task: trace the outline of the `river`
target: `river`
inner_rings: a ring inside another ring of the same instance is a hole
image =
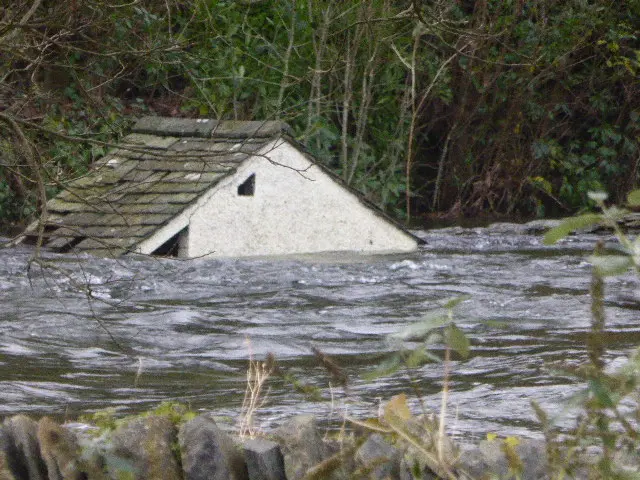
[[[227,260],[184,260],[130,257],[118,260],[46,254],[47,268],[27,264],[33,252],[28,246],[0,250],[0,294],[4,308],[0,321],[0,414],[48,414],[67,419],[112,406],[122,415],[149,409],[166,399],[183,402],[198,410],[212,410],[230,421],[237,420],[244,392],[248,359],[274,354],[281,369],[304,383],[318,387],[323,397],[318,400],[305,397],[279,376],[270,378],[264,403],[257,413],[257,426],[267,430],[296,413],[315,413],[329,426],[339,425],[345,414],[363,418],[376,416],[380,403],[401,392],[409,393],[413,407],[439,410],[444,365],[433,362],[419,369],[370,380],[363,379],[393,347],[387,338],[440,308],[451,298],[467,296],[454,310],[454,319],[472,342],[471,356],[453,359],[448,413],[449,431],[456,436],[483,436],[486,432],[533,437],[540,434],[529,402],[536,399],[562,426],[570,426],[571,410],[566,403],[582,386],[554,366],[561,360],[574,364],[586,360],[585,339],[590,324],[590,267],[587,256],[598,236],[570,237],[555,247],[542,246],[541,236],[495,228],[449,228],[418,232],[428,243],[419,253],[387,256],[325,255],[290,258]],[[607,358],[613,369],[640,341],[639,309],[640,283],[634,275],[607,279]],[[349,375],[348,387],[331,386],[326,370],[314,359],[313,346],[330,356]],[[405,348],[415,348],[418,344],[407,341]],[[434,353],[442,356],[442,349],[435,345]],[[414,394],[419,390],[422,404]]]

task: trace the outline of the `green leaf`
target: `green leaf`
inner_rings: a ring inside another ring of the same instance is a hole
[[[594,379],[589,382],[589,389],[592,393],[599,404],[603,407],[611,408],[615,406],[615,403],[608,388],[607,388],[599,381]]]
[[[422,321],[413,324],[401,331],[391,334],[387,337],[389,340],[402,341],[422,341],[429,337],[429,336],[434,329],[442,326],[449,320],[447,315],[441,311],[437,311],[426,315]]]
[[[418,368],[428,363],[440,363],[442,360],[438,357],[432,353],[428,351],[425,347],[420,347],[416,349],[406,353],[404,361],[405,365],[409,368]]]
[[[430,359],[427,355],[427,350],[423,347],[419,347],[409,352],[405,359],[405,363],[407,367],[412,368],[416,368],[421,366],[430,361]]]
[[[459,304],[471,298],[471,296],[469,295],[464,295],[456,297],[455,297],[448,300],[443,306],[443,308],[447,309],[451,309],[458,305]]]
[[[619,275],[625,273],[633,264],[631,257],[619,255],[596,255],[589,257],[589,260],[600,275],[605,276]]]
[[[464,358],[468,357],[470,349],[470,342],[466,335],[453,323],[450,323],[445,330],[445,340],[447,346],[455,351],[459,354]]]
[[[385,376],[391,375],[395,373],[399,370],[402,365],[401,357],[399,354],[395,354],[383,361],[371,372],[367,373],[363,375],[363,379],[367,381],[371,381],[379,378]]]
[[[575,231],[600,223],[603,218],[601,214],[585,214],[578,216],[569,218],[565,220],[560,224],[547,232],[544,238],[544,243],[547,245],[555,244],[559,240],[565,237]]]
[[[629,193],[627,197],[627,202],[628,206],[632,207],[636,207],[640,206],[640,188]]]

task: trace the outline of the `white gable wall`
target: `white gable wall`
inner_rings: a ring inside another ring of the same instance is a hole
[[[234,175],[226,178],[160,231],[140,246],[141,253],[150,253],[187,224],[189,229],[186,245],[181,245],[181,252],[186,252],[189,257],[210,256],[240,256],[273,255],[335,251],[353,251],[365,253],[399,252],[412,251],[417,248],[416,240],[361,203],[355,195],[335,181],[319,167],[313,164],[296,148],[284,140],[277,140],[262,152],[264,156],[255,156],[245,161]],[[253,196],[238,196],[238,186],[255,173],[255,190]]]

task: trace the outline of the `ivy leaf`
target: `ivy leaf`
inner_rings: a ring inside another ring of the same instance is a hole
[[[462,330],[459,329],[454,323],[450,323],[445,330],[445,339],[447,346],[455,351],[459,354],[464,358],[468,357],[470,350],[470,342],[469,340]]]
[[[601,214],[585,214],[578,216],[569,218],[565,220],[559,225],[548,231],[544,237],[544,243],[547,245],[555,244],[559,240],[565,237],[575,231],[600,223],[603,217]]]
[[[629,193],[627,197],[627,204],[631,207],[636,207],[640,206],[640,188]]]

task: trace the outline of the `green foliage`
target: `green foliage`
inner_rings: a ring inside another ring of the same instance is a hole
[[[398,100],[405,92],[406,69],[391,47],[406,49],[411,43],[411,24],[409,20],[368,23],[366,28],[359,25],[368,19],[389,17],[401,10],[382,1],[335,4],[295,0],[288,2],[262,2],[250,5],[238,2],[195,1],[196,16],[190,11],[183,14],[194,18],[181,33],[193,46],[184,58],[186,74],[195,93],[182,107],[196,110],[200,115],[236,119],[283,119],[292,125],[299,139],[309,146],[310,151],[382,207],[397,207],[402,197],[404,185],[403,156],[406,143],[406,117]],[[340,111],[348,109],[346,116]]]
[[[592,312],[591,330],[587,338],[586,345],[589,361],[581,366],[565,366],[566,371],[574,376],[586,386],[574,399],[574,403],[581,411],[575,428],[561,435],[557,427],[540,406],[534,403],[533,408],[542,426],[547,443],[550,471],[553,478],[563,478],[572,476],[585,467],[585,453],[589,447],[598,446],[597,462],[589,459],[590,478],[634,478],[622,469],[616,456],[624,452],[636,453],[640,445],[640,433],[636,420],[640,412],[640,401],[638,395],[640,388],[640,349],[636,350],[622,367],[614,370],[605,369],[606,352],[605,348],[606,318],[604,305],[605,287],[604,277],[625,273],[632,269],[639,273],[640,236],[632,239],[618,227],[618,221],[625,211],[614,206],[606,207],[607,194],[590,193],[590,197],[602,210],[602,214],[577,217],[564,222],[546,237],[546,241],[553,242],[568,234],[575,228],[581,228],[593,221],[603,222],[613,228],[620,244],[619,254],[606,254],[602,245],[597,245],[594,254],[589,258],[593,265],[591,288]],[[640,195],[640,191],[634,190],[627,197],[628,206],[636,206]]]
[[[93,425],[99,428],[95,435],[98,435],[115,430],[119,426],[125,424],[138,417],[137,415],[131,416],[120,416],[115,408],[108,408],[80,417],[81,422]],[[196,413],[186,406],[178,402],[170,401],[163,401],[155,408],[142,414],[143,417],[154,416],[166,416],[176,427],[196,417]]]
[[[446,346],[454,351],[464,358],[467,358],[470,352],[470,341],[462,331],[453,323],[449,323],[445,328],[443,337]]]
[[[640,235],[634,239],[626,235],[620,228],[619,223],[628,211],[614,206],[608,207],[604,204],[608,195],[598,192],[589,192],[589,198],[597,204],[602,211],[602,214],[586,214],[566,219],[561,224],[547,232],[544,238],[545,244],[552,244],[578,230],[596,225],[602,224],[614,230],[620,244],[620,254],[599,254],[591,256],[590,260],[598,274],[602,276],[618,275],[626,272],[632,267],[640,272]],[[640,190],[634,190],[627,195],[627,202],[629,207],[636,207],[640,199]]]
[[[548,245],[553,244],[572,233],[601,223],[603,219],[603,216],[599,214],[585,214],[578,216],[569,218],[565,220],[559,225],[550,230],[545,234],[544,243]]]
[[[403,368],[414,369],[431,362],[439,362],[443,360],[429,350],[436,344],[444,345],[445,349],[455,351],[461,358],[468,358],[470,351],[470,341],[464,333],[453,321],[453,309],[460,303],[468,299],[467,295],[449,300],[440,308],[425,315],[422,320],[411,325],[401,331],[388,335],[388,341],[395,351],[390,355],[380,361],[377,368],[363,376],[368,381],[384,376],[392,375]],[[408,350],[405,346],[406,342],[421,342],[417,347]]]
[[[631,192],[630,192],[627,197],[627,203],[629,207],[639,207],[640,205],[640,190],[635,190]]]
[[[178,402],[172,401],[164,401],[155,408],[145,413],[144,416],[166,416],[174,425],[178,426],[189,421],[196,417],[196,413],[187,406]]]
[[[446,171],[460,180],[446,184],[443,197],[450,204],[467,211],[486,212],[552,213],[577,209],[587,204],[587,191],[604,189],[624,195],[638,180],[638,102],[627,88],[637,80],[638,36],[630,26],[638,22],[638,9],[628,2],[603,5],[573,0],[566,2],[535,1],[494,3],[485,9],[479,6],[467,15],[468,22],[490,35],[473,40],[473,58],[460,58],[452,81],[456,94],[448,111],[456,113],[448,118],[436,117],[426,125],[441,132],[452,132],[456,139],[450,148]],[[530,185],[530,177],[546,179],[550,184]]]
[[[122,4],[99,2],[43,4],[31,12],[19,2],[5,10],[0,50],[0,111],[17,120],[37,151],[48,189],[53,193],[68,179],[83,172],[106,147],[99,142],[116,140],[127,124],[119,119],[148,113],[236,119],[281,119],[291,124],[297,137],[310,151],[375,203],[397,215],[404,216],[410,202],[418,214],[433,209],[462,213],[551,214],[579,209],[588,203],[587,192],[602,189],[614,192],[619,203],[639,180],[640,97],[636,91],[640,46],[636,26],[640,20],[636,2],[535,1],[470,3],[449,1],[417,2],[380,0],[253,2],[206,0],[183,2],[147,0]],[[10,147],[0,142],[2,156],[0,218],[18,220],[36,209],[35,177],[21,157],[5,162]],[[0,122],[0,136],[15,144],[15,132]],[[24,15],[29,15],[29,29],[17,28]]]
[[[437,478],[454,479],[459,478],[454,475],[454,466],[458,459],[457,449],[441,427],[439,421],[425,416],[416,417],[411,414],[405,393],[393,397],[384,405],[383,413],[379,418],[362,421],[350,418],[350,422],[363,428],[367,431],[381,433],[387,435],[395,445],[405,447],[404,459],[411,468],[415,478],[422,478],[436,474]]]
[[[80,419],[81,422],[93,425],[97,427],[99,431],[95,433],[99,436],[102,432],[116,430],[118,418],[116,408],[108,408],[97,411],[91,414],[81,416]]]

